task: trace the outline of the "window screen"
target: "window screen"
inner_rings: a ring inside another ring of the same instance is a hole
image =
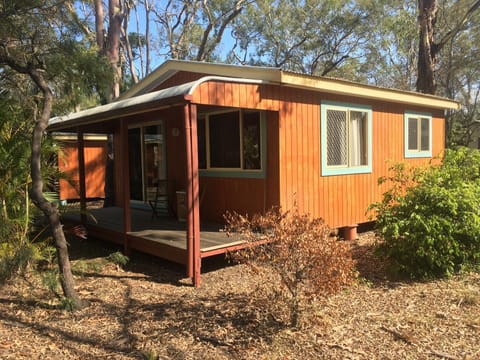
[[[347,165],[347,148],[346,144],[347,124],[347,112],[339,110],[327,110],[327,162],[328,166],[334,166]]]

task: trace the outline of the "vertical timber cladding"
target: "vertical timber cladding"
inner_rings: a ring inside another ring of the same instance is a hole
[[[378,186],[377,181],[379,177],[387,175],[389,166],[397,162],[407,162],[417,166],[429,164],[431,158],[404,159],[404,111],[418,111],[432,114],[432,156],[440,155],[445,147],[443,111],[385,102],[329,94],[282,86],[226,83],[210,81],[201,85],[195,93],[193,99],[194,103],[254,109],[271,110],[278,113],[278,133],[272,134],[269,128],[268,151],[272,151],[272,144],[278,143],[277,159],[278,169],[270,167],[267,176],[267,195],[276,185],[278,190],[278,204],[285,208],[290,208],[297,202],[300,211],[323,218],[330,227],[338,227],[369,221],[368,206],[373,202],[379,200],[385,189]],[[372,106],[372,172],[365,174],[321,176],[320,107],[322,100]],[[278,184],[272,183],[272,177],[278,177]]]
[[[84,142],[84,151],[86,182],[86,198],[104,198],[105,169],[107,156],[107,140],[90,140],[87,138]],[[60,199],[80,199],[78,153],[77,141],[62,141],[62,152],[59,156],[59,163],[58,161],[59,170],[63,172],[67,175],[68,179],[60,179]]]

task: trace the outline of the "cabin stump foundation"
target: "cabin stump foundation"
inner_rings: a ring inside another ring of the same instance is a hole
[[[344,240],[349,241],[355,240],[358,239],[358,234],[357,232],[358,224],[353,224],[342,228],[341,230],[341,234]]]

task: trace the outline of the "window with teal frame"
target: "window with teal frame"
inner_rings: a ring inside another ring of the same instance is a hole
[[[370,173],[372,172],[372,111],[370,106],[324,101],[321,102],[321,152],[322,150],[321,162],[322,176]]]
[[[405,158],[432,157],[432,118],[430,114],[413,112],[406,112],[404,115],[404,154]]]

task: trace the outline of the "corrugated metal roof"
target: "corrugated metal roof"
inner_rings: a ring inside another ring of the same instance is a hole
[[[401,90],[385,88],[338,79],[300,74],[275,68],[206,63],[202,62],[170,60],[163,64],[156,70],[120,97],[117,101],[104,105],[63,116],[52,118],[49,122],[49,129],[58,130],[86,124],[149,111],[155,108],[155,105],[176,98],[185,101],[185,96],[193,93],[197,86],[205,81],[214,80],[238,83],[268,83],[354,97],[399,103],[438,109],[459,109],[459,103],[449,99],[436,96]],[[198,80],[154,92],[147,92],[158,86],[179,71],[203,73],[207,75]]]
[[[207,76],[198,80],[172,87],[110,103],[92,108],[69,114],[55,117],[50,119],[48,125],[49,129],[54,131],[95,122],[105,121],[120,116],[126,116],[138,113],[147,112],[152,110],[151,106],[164,100],[173,99],[178,99],[178,101],[186,101],[185,97],[192,94],[201,83],[212,80],[228,82],[253,83],[258,84],[264,81],[253,79],[245,79],[231,78],[216,76]]]

